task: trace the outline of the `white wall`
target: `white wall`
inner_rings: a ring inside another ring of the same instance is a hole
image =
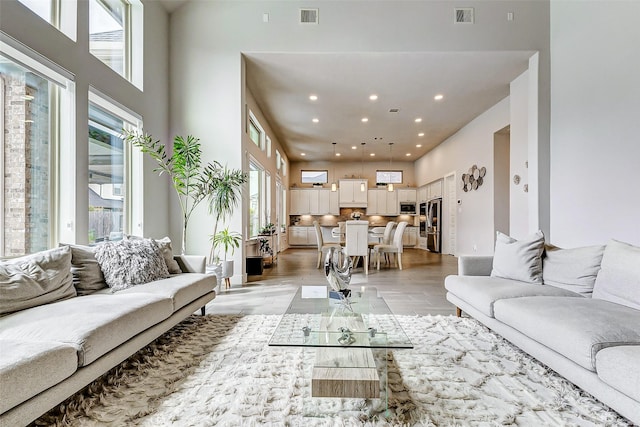
[[[536,184],[529,180],[529,171],[525,164],[529,159],[528,121],[529,117],[529,99],[528,95],[529,83],[529,71],[527,71],[510,83],[510,169],[509,188],[510,212],[509,219],[510,229],[509,234],[519,239],[535,231],[529,229],[529,195],[534,193],[524,192],[525,183],[532,187]],[[519,186],[513,182],[513,178],[516,174],[520,176],[521,180]]]
[[[455,171],[458,180],[457,199],[461,200],[457,214],[457,230],[456,255],[473,253],[482,254],[492,254],[494,245],[494,198],[493,194],[494,180],[494,133],[509,124],[509,98],[507,97],[474,120],[440,145],[415,162],[416,179],[420,185],[435,180]],[[463,192],[460,184],[462,175],[474,164],[480,167],[487,167],[487,172],[483,184],[477,191]]]
[[[612,238],[640,245],[640,193],[638,167],[640,156],[640,56],[638,52],[640,33],[637,18],[640,14],[640,1],[607,1],[591,2],[551,1],[551,8],[551,224],[551,241],[557,245],[567,247],[603,243]]]
[[[242,52],[400,52],[524,50],[541,52],[541,64],[548,64],[548,3],[535,0],[514,2],[494,1],[474,2],[477,21],[473,26],[453,25],[453,5],[449,0],[424,2],[406,1],[306,1],[304,7],[319,7],[320,25],[301,25],[296,22],[300,2],[282,1],[188,1],[171,15],[171,127],[173,132],[190,132],[200,136],[206,148],[206,157],[227,162],[231,168],[243,165],[242,133],[243,129],[244,69],[241,59]],[[190,251],[198,254],[208,246],[205,238],[196,231],[207,228],[210,221],[203,211],[194,215]],[[517,25],[505,19],[510,10],[517,18]],[[270,23],[261,22],[265,12],[270,14]],[[541,78],[544,82],[548,77],[543,65]],[[542,95],[541,108],[547,108],[546,97]],[[541,129],[541,139],[547,138],[549,133]]]
[[[78,24],[77,42],[72,41],[16,0],[0,0],[0,28],[7,34],[75,75],[76,99],[75,129],[77,144],[76,161],[76,216],[73,220],[76,243],[86,243],[88,239],[88,91],[91,86],[144,117],[144,129],[162,141],[166,140],[168,132],[168,68],[169,22],[167,12],[156,2],[144,1],[144,93],[89,53],[88,21],[89,11],[88,2],[80,1],[77,6]],[[152,171],[154,165],[145,158],[144,189],[144,212],[143,227],[146,235],[160,237],[168,233],[168,207],[169,182],[166,176],[159,178]]]

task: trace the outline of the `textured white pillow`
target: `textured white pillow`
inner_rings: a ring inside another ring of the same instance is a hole
[[[519,241],[500,232],[497,232],[495,249],[491,276],[498,277],[536,284],[543,284],[542,271],[542,253],[544,249],[544,235],[542,231],[538,231],[524,239]]]
[[[113,291],[123,290],[133,286],[164,278],[169,277],[168,270],[158,246],[152,239],[126,240],[102,243],[96,247],[95,256],[99,263],[107,284]]]
[[[603,245],[565,249],[554,247],[547,247],[543,259],[543,280],[545,285],[550,285],[572,291],[587,296],[591,296],[597,275],[600,269],[602,259],[605,246]]]
[[[173,252],[170,237],[165,237],[161,239],[153,239],[159,247],[164,260],[167,266],[167,268],[170,274],[178,274],[183,273],[178,263],[173,256]],[[145,238],[137,236],[131,235],[125,235],[125,238],[129,240],[140,240]]]
[[[600,270],[597,276],[594,287],[592,297],[596,299],[600,299],[623,305],[640,310],[640,247],[635,246],[614,240],[610,240],[605,248]]]

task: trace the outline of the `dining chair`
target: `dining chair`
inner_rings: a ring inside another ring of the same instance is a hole
[[[354,257],[354,268],[357,264],[358,257],[364,257],[363,265],[365,270],[365,274],[368,274],[369,255],[368,236],[368,229],[369,225],[368,221],[354,220],[346,221],[346,228],[345,251],[349,257]]]
[[[322,235],[322,231],[317,221],[314,221],[313,224],[316,233],[318,253],[317,258],[317,268],[320,268],[323,252],[324,251],[331,247],[341,247],[340,243],[324,243]]]
[[[392,238],[394,234],[394,228],[397,224],[397,223],[393,221],[389,221],[384,229],[383,234],[383,236],[380,243],[383,244],[390,245],[392,242]],[[390,263],[388,253],[385,253],[385,259],[387,263]]]
[[[408,224],[406,221],[401,221],[397,226],[392,242],[388,244],[383,244],[375,245],[373,250],[376,257],[377,266],[377,270],[381,269],[380,268],[380,254],[396,254],[396,261],[400,270],[402,270],[402,262],[401,258],[403,250],[403,236],[405,229]]]

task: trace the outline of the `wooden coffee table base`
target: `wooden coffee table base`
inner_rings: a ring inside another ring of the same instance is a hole
[[[316,352],[316,364],[313,369],[311,393],[312,397],[362,398],[380,398],[380,380],[371,349],[358,348],[352,349],[318,348]],[[340,366],[332,367],[327,367],[329,361]]]

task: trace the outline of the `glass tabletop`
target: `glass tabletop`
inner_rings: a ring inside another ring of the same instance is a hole
[[[348,305],[334,293],[329,291],[328,286],[301,286],[297,291],[269,341],[269,346],[324,347],[376,348],[393,348],[404,349],[413,348],[413,345],[382,297],[378,296],[377,288],[371,287],[362,287],[358,290],[352,290]]]

